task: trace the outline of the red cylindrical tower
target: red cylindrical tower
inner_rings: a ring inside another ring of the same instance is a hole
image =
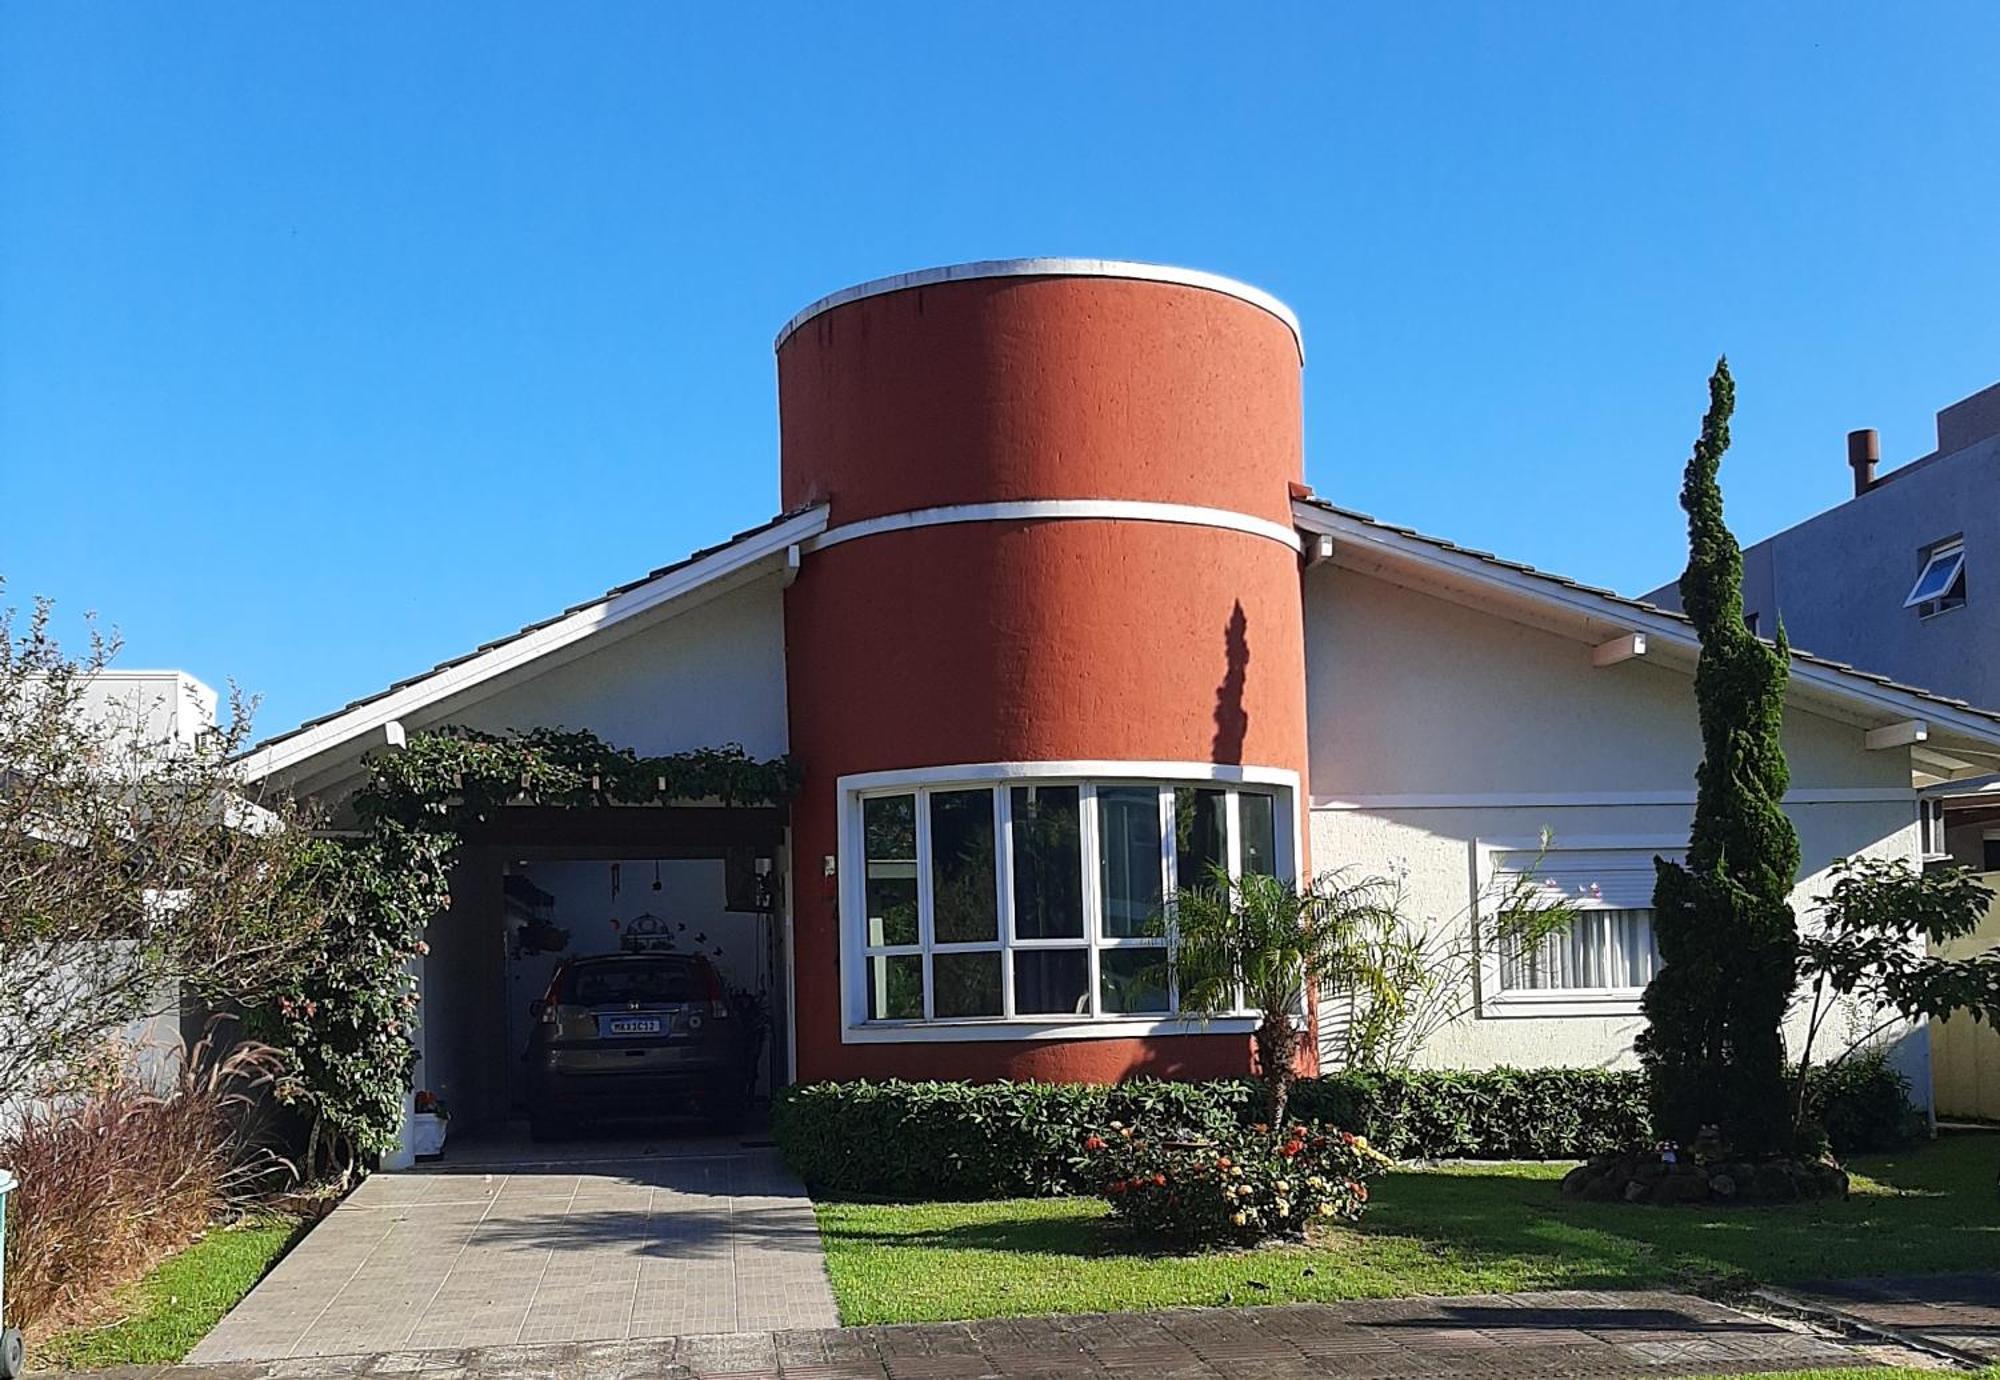
[[[1302,869],[1306,724],[1301,587],[1289,487],[1301,479],[1300,340],[1290,313],[1260,292],[1204,274],[1096,261],[1006,261],[910,275],[838,293],[800,314],[778,339],[784,506],[827,503],[830,521],[785,597],[791,745],[807,776],[793,809],[795,1034],[798,1078],[925,1076],[1111,1079],[1137,1072],[1214,1076],[1248,1069],[1248,1040],[1189,1027],[1015,1032],[938,1023],[895,1039],[859,1032],[853,945],[843,955],[841,900],[859,815],[849,783],[864,775],[959,767],[1058,772],[1068,763],[1113,780],[1210,769],[1222,781],[1256,770],[1291,774],[1283,826],[1291,861]]]

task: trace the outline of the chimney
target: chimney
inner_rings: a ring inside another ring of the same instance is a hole
[[[1875,428],[1852,430],[1847,437],[1848,462],[1853,471],[1854,493],[1857,497],[1869,491],[1876,484],[1876,472],[1880,456],[1879,437]]]

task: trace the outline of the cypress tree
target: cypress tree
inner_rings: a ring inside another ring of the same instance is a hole
[[[1687,467],[1679,502],[1688,515],[1690,553],[1678,589],[1702,644],[1695,685],[1704,755],[1697,772],[1698,797],[1685,866],[1656,858],[1654,925],[1662,965],[1643,997],[1646,1026],[1636,1045],[1650,1076],[1655,1134],[1686,1145],[1712,1124],[1739,1155],[1772,1154],[1790,1147],[1782,1021],[1797,984],[1798,942],[1795,917],[1787,899],[1800,865],[1797,837],[1781,806],[1790,778],[1780,739],[1789,657],[1781,626],[1775,651],[1751,633],[1742,615],[1742,552],[1724,520],[1718,470],[1728,442],[1735,388],[1724,358],[1710,379],[1710,406]]]

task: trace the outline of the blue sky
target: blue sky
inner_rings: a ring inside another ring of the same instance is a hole
[[[1990,78],[2000,7],[1962,6],[1199,6],[145,6],[0,1],[0,567],[10,603],[41,593],[119,626],[128,666],[173,665],[262,694],[261,731],[278,730],[767,517],[776,505],[773,333],[798,306],[846,283],[938,262],[1042,254],[1149,259],[1234,274],[1285,298],[1305,322],[1307,478],[1343,504],[1633,593],[1677,574],[1684,539],[1673,497],[1715,353],[1729,352],[1740,384],[1737,442],[1724,474],[1733,526],[1748,540],[1843,498],[1845,430],[1875,424],[1891,462],[1929,450],[1934,409],[1999,378],[2000,111]]]

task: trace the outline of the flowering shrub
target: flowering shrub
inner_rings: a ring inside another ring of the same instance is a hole
[[[1114,1215],[1147,1239],[1177,1248],[1253,1244],[1276,1237],[1302,1237],[1311,1226],[1359,1219],[1368,1200],[1367,1177],[1392,1163],[1363,1138],[1327,1126],[1299,1124],[1278,1132],[1262,1125],[1221,1135],[1191,1136],[1114,1123],[1107,1133],[1089,1133],[1082,1142],[1080,1173],[1108,1202]]]

